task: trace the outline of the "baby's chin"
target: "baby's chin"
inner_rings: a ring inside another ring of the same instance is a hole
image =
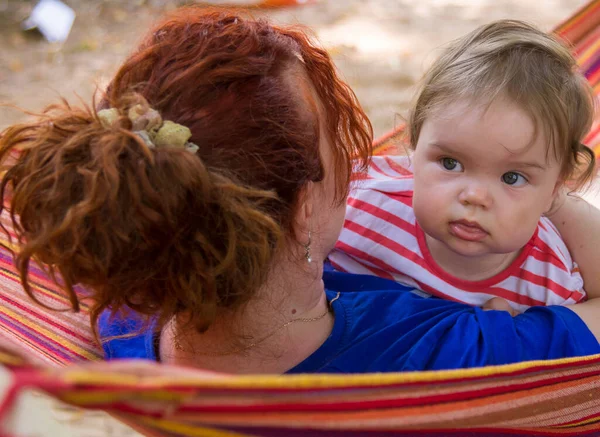
[[[520,253],[526,243],[521,246],[514,247],[496,243],[490,235],[484,239],[476,242],[463,240],[457,237],[451,236],[448,240],[443,242],[450,250],[458,255],[465,257],[471,257],[475,258],[487,255],[504,255]]]
[[[489,248],[481,241],[477,242],[473,242],[469,241],[461,240],[457,238],[452,238],[451,241],[445,241],[444,243],[447,248],[452,252],[460,256],[465,257],[470,257],[474,258],[484,256],[495,252]]]

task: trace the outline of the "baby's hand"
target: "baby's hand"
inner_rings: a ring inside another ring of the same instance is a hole
[[[519,313],[509,305],[508,301],[502,298],[496,297],[486,302],[482,307],[483,310],[489,310],[506,311],[510,313],[513,317],[519,314]]]

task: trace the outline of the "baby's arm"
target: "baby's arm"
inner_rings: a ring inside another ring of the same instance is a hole
[[[548,217],[560,232],[574,260],[579,266],[584,282],[584,287],[590,299],[600,297],[600,211],[581,198],[574,195],[563,195],[560,207]]]

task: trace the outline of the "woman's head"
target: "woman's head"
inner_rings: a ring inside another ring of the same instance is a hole
[[[302,31],[277,27],[222,10],[188,8],[176,12],[157,26],[120,68],[108,87],[99,109],[118,108],[122,116],[109,128],[105,128],[92,110],[74,108],[64,103],[50,108],[37,121],[8,128],[0,139],[0,158],[9,168],[1,183],[4,202],[9,200],[21,246],[17,261],[25,283],[29,260],[33,257],[61,275],[75,303],[71,285],[79,283],[90,288],[94,302],[93,317],[108,306],[118,309],[126,305],[148,315],[158,315],[163,321],[185,310],[202,330],[210,324],[219,308],[234,309],[250,299],[267,275],[276,252],[295,242],[296,219],[307,190],[314,186],[324,187],[327,208],[335,209],[344,202],[349,184],[352,157],[366,164],[370,153],[371,128],[352,91],[339,79],[327,52],[315,46]],[[200,148],[195,155],[177,148],[148,148],[133,131],[126,111],[135,104],[149,105],[165,119],[190,128],[191,140]],[[15,161],[8,154],[21,149]]]
[[[592,177],[594,166],[594,156],[590,149],[581,144],[584,136],[589,130],[594,117],[594,102],[593,93],[587,81],[577,70],[576,62],[569,50],[553,36],[525,23],[511,20],[501,20],[478,28],[448,46],[426,74],[409,118],[409,131],[411,148],[416,148],[424,122],[430,117],[442,114],[447,106],[456,101],[468,101],[474,106],[490,106],[496,100],[506,100],[521,108],[528,115],[535,126],[534,136],[541,136],[547,145],[547,159],[553,159],[560,165],[560,182],[569,181],[574,188],[579,188]]]

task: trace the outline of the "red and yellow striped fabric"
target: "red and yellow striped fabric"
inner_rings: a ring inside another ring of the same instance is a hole
[[[429,436],[466,435],[495,436],[535,435],[558,436],[600,436],[600,356],[543,362],[532,362],[488,368],[452,371],[353,375],[231,376],[142,362],[114,362],[41,369],[26,367],[14,361],[13,355],[0,355],[0,361],[13,366],[14,388],[11,395],[26,387],[38,388],[63,401],[88,409],[103,409],[151,436],[342,436],[408,435]],[[11,396],[0,405],[0,418],[10,412]]]
[[[101,362],[102,350],[93,340],[85,304],[79,314],[46,310],[32,302],[23,292],[9,254],[3,250],[0,255],[0,363],[11,370],[12,388],[0,402],[0,425],[10,412],[17,394],[24,388],[38,388],[56,398],[83,408],[106,410],[150,436],[191,436],[225,437],[256,436],[435,436],[600,436],[600,356],[453,371],[354,375],[235,376],[164,366],[146,362]],[[598,93],[600,89],[600,0],[594,0],[556,30],[573,44],[582,69]],[[56,309],[66,309],[67,303],[60,291],[40,269],[33,268],[33,285],[44,304]],[[377,143],[379,153],[393,151],[399,139],[397,130]],[[598,146],[600,142],[598,122],[586,140],[590,146]]]

